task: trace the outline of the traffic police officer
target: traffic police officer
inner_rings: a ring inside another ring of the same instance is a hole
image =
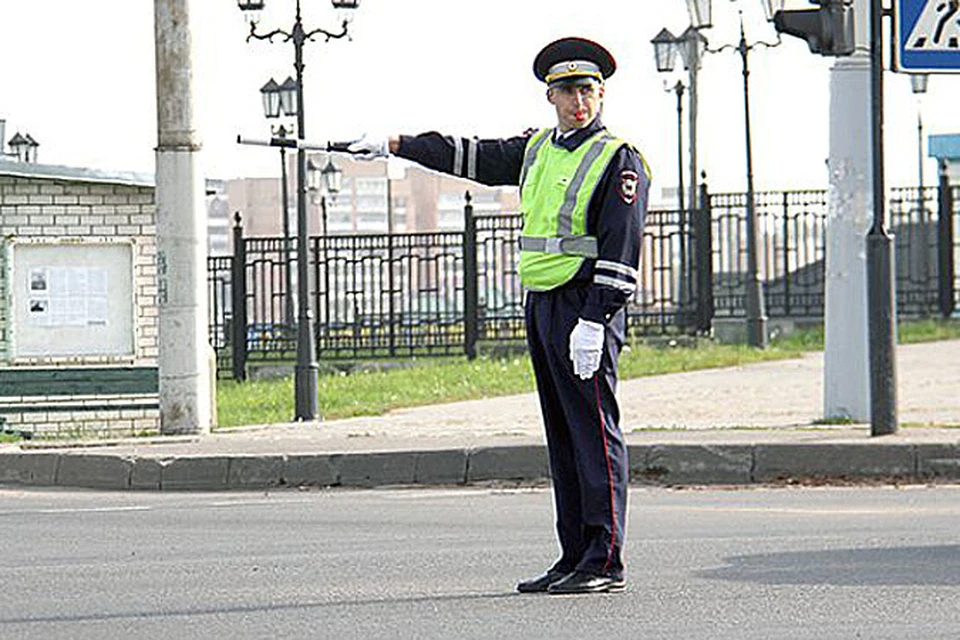
[[[435,132],[384,139],[364,138],[352,144],[349,151],[379,158],[391,153],[437,171],[491,185],[519,185],[523,224],[519,273],[526,292],[525,309],[526,330],[545,426],[561,556],[544,575],[517,584],[520,592],[578,593],[619,591],[625,587],[623,558],[629,468],[616,397],[618,357],[625,339],[625,304],[636,288],[650,173],[638,150],[608,132],[600,120],[606,79],[616,71],[614,57],[600,44],[572,36],[548,44],[534,60],[534,75],[547,84],[547,98],[556,110],[557,126],[536,130],[508,139],[479,139],[445,136]]]

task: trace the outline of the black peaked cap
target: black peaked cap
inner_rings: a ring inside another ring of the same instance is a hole
[[[598,66],[603,79],[610,77],[616,71],[616,63],[612,55],[604,47],[597,43],[587,39],[576,37],[567,37],[555,41],[547,45],[539,52],[534,61],[533,68],[535,76],[540,80],[546,82],[548,74],[551,68],[560,63],[582,60],[592,62]],[[564,74],[568,75],[579,75],[577,74]]]

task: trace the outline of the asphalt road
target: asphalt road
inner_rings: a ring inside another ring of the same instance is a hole
[[[605,638],[960,638],[960,487],[885,487],[706,489],[632,488],[628,536],[629,589],[626,593],[568,597],[514,594],[514,582],[543,570],[555,556],[550,495],[544,488],[487,488],[303,491],[203,494],[28,490],[0,490],[0,638]]]

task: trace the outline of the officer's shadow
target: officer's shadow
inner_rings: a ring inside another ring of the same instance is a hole
[[[696,572],[698,576],[703,578],[756,583],[770,585],[901,586],[925,585],[934,586],[960,586],[960,545],[942,545],[938,546],[922,546],[787,552],[733,556],[725,559],[726,565]]]

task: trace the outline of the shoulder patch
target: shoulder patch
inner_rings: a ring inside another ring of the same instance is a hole
[[[635,202],[637,197],[638,181],[639,176],[635,171],[624,169],[620,174],[618,193],[626,205],[631,205]]]

